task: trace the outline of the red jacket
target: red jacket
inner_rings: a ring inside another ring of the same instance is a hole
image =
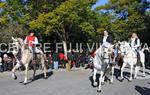
[[[34,45],[35,44],[31,43],[35,41],[35,36],[27,36],[27,42],[28,46],[34,47]]]
[[[59,59],[62,60],[67,60],[67,56],[66,58],[65,54],[61,53],[59,53]]]

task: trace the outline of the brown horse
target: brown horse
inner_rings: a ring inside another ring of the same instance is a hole
[[[118,53],[117,59],[118,65],[120,68],[120,70],[123,64],[123,56],[120,54],[122,53]]]
[[[113,55],[112,53],[111,58],[115,61],[113,62],[117,61],[118,65],[120,68],[121,69],[123,62],[123,56],[121,55],[121,51],[119,47],[119,44],[117,42],[114,47],[115,49],[116,47],[117,51],[117,55],[115,59],[114,56],[115,58],[115,52],[116,52],[114,48],[114,50]]]

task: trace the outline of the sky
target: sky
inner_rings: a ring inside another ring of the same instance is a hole
[[[95,8],[97,6],[102,5],[106,5],[104,4],[108,2],[108,0],[98,0],[98,2],[92,7]]]
[[[98,0],[98,2],[93,6],[93,10],[96,6],[102,5],[104,5],[110,0]],[[150,1],[150,0],[146,0],[149,1]]]

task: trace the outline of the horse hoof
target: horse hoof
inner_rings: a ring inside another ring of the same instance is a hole
[[[12,73],[12,77],[15,81],[17,78],[17,76],[13,74]]]
[[[44,76],[44,79],[48,79],[47,75],[45,78]]]
[[[32,78],[31,81],[34,81],[35,79],[36,78]]]
[[[127,81],[130,82],[132,82],[132,80]]]
[[[97,90],[98,93],[101,93],[101,90]]]
[[[122,83],[124,79],[122,79],[120,80]]]
[[[15,74],[14,79],[15,80],[17,80],[17,76]]]
[[[106,83],[103,82],[100,84],[104,85]]]
[[[113,82],[108,82],[111,84],[113,84]]]
[[[23,83],[23,85],[27,85],[27,83]]]
[[[93,83],[93,87],[97,87],[97,84],[95,83]]]

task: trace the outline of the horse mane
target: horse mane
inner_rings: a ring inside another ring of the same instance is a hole
[[[124,41],[124,43],[126,47],[129,52],[133,52],[133,51],[130,45],[127,41]]]
[[[24,44],[24,42],[22,38],[16,38],[12,37],[13,42],[19,42],[19,45],[21,45],[21,48]]]

